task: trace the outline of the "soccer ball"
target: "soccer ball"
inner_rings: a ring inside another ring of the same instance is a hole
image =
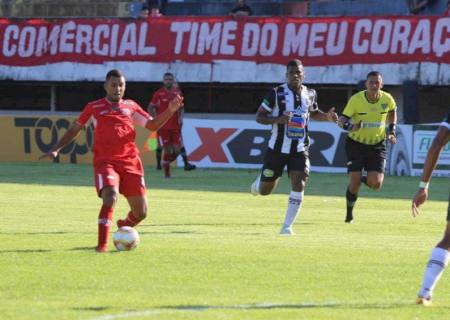
[[[120,228],[114,233],[113,240],[114,244],[118,251],[127,251],[135,249],[138,245],[140,241],[139,235],[137,231],[133,228],[128,226],[125,226]]]

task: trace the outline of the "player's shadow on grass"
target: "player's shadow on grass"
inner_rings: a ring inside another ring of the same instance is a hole
[[[75,232],[59,231],[49,231],[41,232],[43,231],[38,231],[36,232],[0,232],[0,234],[20,235],[51,235],[56,234],[54,235],[61,234],[66,234],[75,233]],[[81,232],[77,232],[76,231],[77,234]],[[84,232],[87,233],[89,232]]]
[[[160,309],[184,311],[195,311],[197,312],[213,310],[261,310],[284,309],[298,309],[321,308],[346,309],[390,309],[409,308],[415,305],[413,300],[406,302],[395,302],[390,304],[378,303],[342,303],[334,302],[312,303],[300,303],[296,304],[274,303],[248,304],[222,306],[196,305],[165,306],[162,306],[155,309]],[[440,306],[443,308],[449,309],[450,306]]]
[[[17,249],[13,250],[0,250],[0,254],[3,253],[43,253],[52,252],[55,250],[45,249]]]

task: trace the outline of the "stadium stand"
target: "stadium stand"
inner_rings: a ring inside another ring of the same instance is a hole
[[[418,14],[439,15],[446,11],[446,0],[399,0],[395,1],[387,0],[286,0],[247,0],[247,4],[251,6],[254,15],[259,16],[285,15],[290,16],[350,16],[373,15],[401,15]],[[62,1],[54,0],[0,0],[0,16],[5,17],[116,17],[138,17],[142,6],[148,1],[128,0],[115,1],[111,0],[66,0]],[[166,15],[187,16],[191,15],[200,16],[217,16],[226,15],[235,4],[236,0],[179,0],[163,1],[159,0],[160,5]]]

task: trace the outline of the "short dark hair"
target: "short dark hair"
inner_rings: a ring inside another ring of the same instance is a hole
[[[294,59],[292,60],[291,60],[287,63],[286,68],[292,67],[296,67],[303,66],[302,62],[298,59]]]
[[[117,69],[113,69],[109,71],[106,75],[106,81],[107,81],[112,77],[116,77],[121,78],[119,77],[124,77],[123,73],[119,70]]]
[[[163,78],[167,76],[170,76],[174,78],[174,75],[170,72],[166,72],[163,76]]]
[[[377,76],[378,78],[378,76],[382,78],[382,76],[381,72],[377,71],[372,71],[368,73],[366,77],[366,80],[370,78],[369,77],[373,76]]]

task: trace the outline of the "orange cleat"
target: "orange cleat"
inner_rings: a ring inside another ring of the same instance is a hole
[[[417,296],[416,303],[418,305],[429,306],[433,305],[432,304],[431,298],[424,298],[419,296],[418,298]]]

